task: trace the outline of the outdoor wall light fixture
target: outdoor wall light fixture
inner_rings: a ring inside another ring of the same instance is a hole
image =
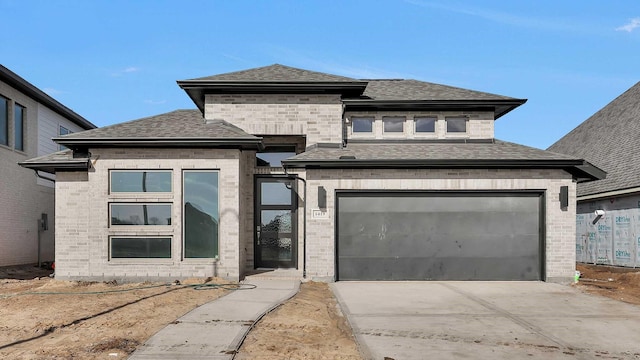
[[[568,206],[568,186],[561,186],[560,189],[560,197],[559,195],[560,201],[560,205],[561,209],[566,209]]]
[[[322,209],[325,209],[326,207],[326,197],[327,197],[325,188],[321,186],[319,186],[318,189],[318,207]]]
[[[595,225],[605,214],[605,211],[600,209],[595,211],[594,213],[596,217],[594,219],[592,223],[593,224]]]

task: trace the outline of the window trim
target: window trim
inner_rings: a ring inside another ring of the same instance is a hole
[[[468,134],[469,128],[469,117],[467,116],[449,116],[445,117],[445,132],[448,134],[458,134],[463,135]],[[463,119],[465,122],[465,130],[463,131],[449,131],[448,124],[449,124],[449,120],[453,120],[451,119]]]
[[[24,128],[27,110],[26,107],[14,101],[13,122],[13,137],[14,135],[13,148],[16,150],[24,152],[25,150],[25,139]],[[20,136],[18,136],[18,126],[17,121],[20,117]],[[17,108],[20,108],[20,116],[19,118]],[[17,147],[18,143],[18,139],[20,139],[20,147]]]
[[[256,151],[256,167],[261,168],[281,168],[282,164],[280,162],[280,166],[275,166],[271,165],[260,165],[259,162],[259,154],[271,153],[275,153],[288,154],[293,153],[293,157],[298,154],[296,144],[268,144],[270,145],[265,145],[265,149],[262,151]]]
[[[404,134],[405,132],[405,125],[407,120],[407,116],[383,116],[382,118],[382,122],[383,134],[398,135]],[[397,122],[401,123],[402,127],[402,131],[387,131],[385,125],[387,123],[391,123],[393,122]]]
[[[10,99],[0,95],[0,101],[4,100],[5,104],[5,110],[4,114],[0,114],[0,119],[3,119],[4,123],[3,125],[1,120],[0,122],[0,126],[4,126],[4,131],[6,135],[6,142],[0,142],[1,147],[2,146],[9,146],[9,141],[10,137],[9,130],[10,117],[9,114],[10,106],[11,102]]]
[[[120,229],[126,227],[130,227],[139,229],[152,228],[157,229],[160,227],[165,227],[169,228],[173,226],[174,223],[173,218],[173,202],[108,202],[108,227]],[[142,206],[146,205],[169,206],[170,218],[170,224],[112,224],[112,209],[113,205],[126,206],[140,205]]]
[[[109,261],[122,262],[130,262],[134,261],[149,262],[168,262],[172,261],[174,252],[173,245],[174,244],[172,235],[127,235],[119,235],[110,235],[108,238],[108,257]],[[169,249],[169,257],[113,257],[113,238],[128,239],[169,239],[170,244]]]
[[[221,224],[220,203],[221,197],[220,190],[221,170],[213,168],[194,168],[192,169],[182,169],[181,174],[181,178],[182,194],[180,204],[180,210],[181,218],[180,222],[182,239],[181,237],[181,252],[180,256],[182,261],[193,262],[204,261],[219,260],[221,251],[220,230]],[[195,173],[197,172],[206,172],[217,173],[217,179],[218,197],[217,202],[218,222],[218,226],[216,239],[217,243],[217,253],[212,257],[187,257],[186,252],[186,229],[185,222],[186,224],[185,203],[185,173]]]
[[[375,122],[376,120],[374,116],[351,116],[350,120],[351,126],[351,132],[352,134],[361,135],[373,134],[375,129]],[[370,120],[371,127],[371,131],[356,131],[355,128],[355,124],[356,120],[366,120]]]
[[[164,195],[169,196],[173,195],[174,189],[173,169],[119,169],[115,168],[113,169],[109,169],[108,188],[108,194],[116,196],[138,196],[153,195],[157,196]],[[169,191],[151,192],[152,191],[142,192],[125,192],[113,191],[112,187],[113,181],[113,172],[123,172],[127,173],[140,172],[168,172],[170,177],[171,182]]]

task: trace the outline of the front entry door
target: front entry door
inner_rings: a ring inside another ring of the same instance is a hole
[[[255,268],[297,268],[297,195],[295,189],[295,180],[288,178],[266,177],[256,177],[256,183],[255,200],[256,204],[255,215],[255,253],[254,262]]]

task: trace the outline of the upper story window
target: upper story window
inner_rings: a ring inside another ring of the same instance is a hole
[[[374,118],[372,117],[354,117],[351,119],[352,123],[352,129],[353,133],[371,133],[373,132],[373,128]]]
[[[415,128],[415,132],[418,133],[435,133],[435,126],[437,118],[435,117],[416,117],[414,118]]]
[[[383,132],[386,133],[400,133],[404,132],[404,126],[405,118],[403,117],[383,117]]]
[[[59,126],[59,134],[60,136],[67,135],[73,133],[73,132],[66,128],[62,126]],[[61,151],[66,149],[68,148],[62,145],[59,145],[59,150]]]
[[[256,166],[275,167],[282,167],[282,161],[288,158],[292,157],[296,155],[296,145],[267,145],[264,150],[256,154]]]
[[[466,133],[467,131],[467,125],[468,119],[465,117],[446,117],[446,125],[447,133]]]
[[[9,123],[8,120],[8,116],[9,100],[1,96],[0,97],[0,145],[8,145],[8,127]]]
[[[17,150],[24,151],[24,127],[25,111],[25,107],[22,106],[16,103],[14,107],[14,148]]]
[[[112,170],[110,173],[110,193],[128,193],[163,192],[172,192],[172,171],[155,171],[151,170],[147,171],[135,170]]]

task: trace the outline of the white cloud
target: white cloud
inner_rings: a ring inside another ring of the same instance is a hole
[[[123,75],[128,73],[132,73],[140,71],[140,68],[131,66],[130,66],[123,69],[112,72],[111,75],[113,77],[119,77]]]
[[[630,19],[629,23],[626,24],[622,26],[615,28],[616,31],[625,31],[630,33],[631,32],[635,29],[639,27],[640,27],[640,17],[635,17],[637,18]]]
[[[149,100],[144,100],[144,103],[147,104],[154,105],[158,105],[166,103],[166,100],[153,100],[147,99]]]

